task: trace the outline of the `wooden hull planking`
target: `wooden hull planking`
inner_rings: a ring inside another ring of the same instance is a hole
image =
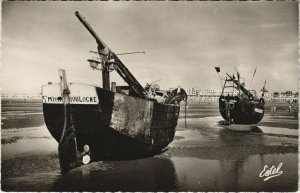
[[[117,93],[98,87],[80,84],[70,84],[71,114],[76,135],[78,149],[80,152],[85,144],[89,145],[92,159],[114,159],[137,156],[155,153],[166,147],[173,140],[178,119],[180,107],[175,105],[168,105],[162,104],[152,101],[126,95],[121,93]],[[59,100],[59,85],[57,84],[43,86],[43,107],[45,122],[49,131],[55,139],[59,142],[62,132],[64,121],[64,109],[62,101]]]

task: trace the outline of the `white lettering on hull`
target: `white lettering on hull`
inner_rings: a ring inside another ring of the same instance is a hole
[[[71,84],[69,85],[70,93],[70,104],[99,104],[99,100],[96,91],[96,87],[94,86],[82,84]],[[59,84],[53,84],[49,85],[46,85],[42,87],[42,95],[43,103],[48,104],[63,104],[63,98],[61,95]]]
[[[93,97],[85,96],[87,97],[77,96],[71,96],[70,99],[70,103],[73,104],[98,104],[99,102],[97,97]],[[43,99],[43,103],[57,104],[61,104],[63,103],[62,99],[64,99],[60,96],[58,97],[52,96],[42,96]]]

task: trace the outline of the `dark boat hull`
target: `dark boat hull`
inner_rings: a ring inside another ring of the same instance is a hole
[[[263,118],[264,114],[264,101],[251,101],[245,98],[241,98],[237,96],[220,96],[219,101],[219,109],[220,113],[225,120],[231,124],[231,123],[238,124],[256,124],[260,122]]]
[[[167,105],[122,94],[109,91],[98,87],[85,85],[78,86],[78,84],[70,84],[70,95],[71,101],[70,105],[71,111],[72,123],[74,127],[78,150],[82,151],[84,145],[89,145],[92,160],[117,159],[124,159],[138,157],[158,153],[170,143],[174,138],[180,107],[175,105]],[[43,107],[45,122],[49,131],[55,139],[59,142],[61,136],[64,123],[64,107],[60,98],[56,98],[59,94],[59,85],[48,85],[43,87]],[[81,92],[80,90],[85,90],[85,96]]]

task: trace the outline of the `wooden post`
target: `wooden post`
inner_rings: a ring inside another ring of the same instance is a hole
[[[70,102],[70,98],[69,96],[70,92],[68,87],[66,74],[65,70],[59,68],[60,86],[61,94],[63,98],[64,112],[64,125],[62,131],[61,137],[59,143],[58,149],[59,155],[60,167],[61,171],[65,171],[73,168],[79,165],[79,157],[77,147],[77,143],[75,133],[75,129],[73,124],[71,111]]]
[[[107,58],[109,53],[108,53],[107,49],[103,48],[101,45],[97,45],[99,46],[97,47],[99,56],[102,63],[102,76],[103,88],[109,90],[110,90],[110,82],[109,65],[107,63],[108,59]]]
[[[116,82],[111,82],[111,90],[112,92],[116,92]]]
[[[61,96],[65,99],[63,100],[64,104],[69,104],[69,95],[67,94],[68,88],[67,82],[66,71],[63,69],[59,69],[60,86],[61,94]]]
[[[105,64],[103,64],[102,74],[103,88],[109,90],[110,90],[110,77],[109,70],[109,66]]]
[[[187,101],[185,101],[185,128],[187,128],[187,125],[186,116],[187,110],[186,112],[187,108],[186,109],[187,105]]]

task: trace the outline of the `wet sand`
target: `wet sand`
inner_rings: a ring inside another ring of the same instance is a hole
[[[38,111],[8,111],[2,112],[2,136],[1,140],[2,146],[1,170],[2,178],[1,187],[3,191],[296,191],[298,182],[298,119],[289,114],[285,108],[274,113],[268,111],[260,124],[248,126],[242,125],[227,126],[219,114],[217,104],[190,104],[187,113],[187,128],[185,128],[184,111],[180,114],[175,138],[164,153],[151,157],[133,160],[107,161],[95,162],[72,170],[64,174],[60,174],[57,149],[59,144],[51,137],[44,123],[42,112]],[[278,166],[281,162],[283,174],[265,181],[258,176],[265,166]]]

